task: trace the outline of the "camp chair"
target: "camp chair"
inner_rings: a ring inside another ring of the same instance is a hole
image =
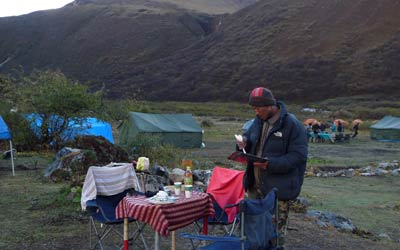
[[[277,190],[273,189],[262,199],[244,199],[235,205],[238,206],[241,220],[240,227],[240,235],[238,236],[231,235],[219,237],[221,236],[194,235],[186,233],[181,233],[180,236],[184,238],[190,239],[193,249],[212,250],[223,249],[238,250],[240,249],[245,250],[249,249],[256,250],[265,250],[280,249],[278,239],[278,225]],[[193,242],[197,240],[211,242],[211,244],[197,248]],[[275,223],[273,223],[273,217],[275,217]]]
[[[210,232],[216,231],[212,229],[218,226],[222,227],[226,235],[232,235],[236,228],[240,220],[238,213],[238,207],[230,204],[236,204],[244,198],[244,194],[245,192],[242,186],[242,181],[244,172],[220,167],[215,167],[211,176],[209,184],[206,192],[212,197],[215,212],[215,216],[209,218],[208,223],[210,227]]]
[[[85,180],[82,191],[81,205],[83,209],[87,211],[89,215],[90,238],[89,246],[91,250],[96,248],[105,249],[109,244],[113,244],[112,249],[116,249],[114,245],[121,245],[120,249],[122,249],[123,237],[123,219],[116,219],[115,209],[121,200],[126,196],[128,192],[140,192],[141,190],[132,164],[128,163],[116,163],[101,167],[94,166],[89,168]],[[132,233],[129,239],[131,243],[140,237],[142,244],[137,246],[147,250],[147,245],[142,234],[145,224],[141,225],[135,219],[129,219],[130,224],[135,226],[137,230],[128,230]],[[112,240],[110,235],[118,236],[119,239]],[[91,244],[94,237],[96,240],[95,244]]]

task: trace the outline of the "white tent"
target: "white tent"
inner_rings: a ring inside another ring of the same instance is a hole
[[[11,134],[8,128],[8,127],[1,116],[0,117],[0,140],[7,140],[9,141],[11,158],[12,170],[13,176],[15,176],[14,165],[14,161],[13,148],[11,138]]]

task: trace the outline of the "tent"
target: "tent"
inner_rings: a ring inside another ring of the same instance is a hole
[[[86,118],[80,118],[73,120],[71,119],[69,122],[68,129],[65,131],[64,138],[65,141],[72,140],[78,135],[85,135],[102,136],[112,143],[114,143],[112,133],[112,129],[110,124],[104,121],[99,120],[93,117],[88,117]],[[37,136],[40,136],[40,128],[42,125],[42,119],[40,115],[36,114],[30,114],[25,116],[25,117],[30,123],[31,128]],[[51,124],[49,126],[49,130],[53,129],[57,129],[58,124],[60,123],[62,118],[57,118],[56,116],[51,120]]]
[[[15,176],[14,165],[14,161],[13,148],[11,138],[11,134],[8,127],[1,116],[0,117],[0,140],[7,140],[9,141],[11,158],[12,170],[13,176]]]
[[[129,146],[139,134],[159,135],[161,138],[161,142],[167,144],[171,144],[177,147],[184,148],[189,148],[200,147],[202,143],[203,130],[191,114],[156,114],[133,112],[128,112],[128,118],[118,127],[119,135],[119,144],[122,146]]]
[[[370,134],[371,138],[376,140],[383,141],[393,141],[400,142],[400,117],[386,116],[380,120],[375,124],[370,127]]]

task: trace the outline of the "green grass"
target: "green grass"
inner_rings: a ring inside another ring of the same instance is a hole
[[[392,239],[400,239],[399,223],[400,213],[398,208],[400,201],[400,177],[386,176],[388,177],[364,177],[342,178],[306,178],[304,184],[301,196],[305,197],[310,200],[312,204],[309,209],[328,211],[342,215],[352,220],[355,225],[360,228],[377,234],[382,233],[388,233]]]
[[[54,153],[48,152],[39,154],[27,152],[19,152],[17,156],[16,165],[24,165],[32,169],[35,165],[39,170],[24,170],[16,169],[16,177],[11,176],[10,161],[0,160],[0,211],[0,249],[64,249],[62,245],[68,245],[72,249],[81,249],[87,242],[88,227],[78,208],[61,203],[57,205],[57,200],[60,196],[60,192],[66,184],[57,184],[50,182],[42,177],[44,170],[53,159]],[[400,238],[398,227],[400,212],[400,177],[355,177],[353,178],[306,178],[301,195],[313,201],[310,209],[329,211],[340,214],[352,220],[357,227],[376,233],[386,232],[390,234],[394,240]],[[130,111],[153,112],[159,113],[168,112],[182,112],[194,114],[199,122],[206,121],[210,126],[204,127],[204,139],[206,147],[201,149],[185,150],[178,150],[182,157],[195,160],[195,167],[201,169],[209,169],[216,165],[232,167],[233,163],[225,158],[235,149],[234,134],[241,133],[241,127],[247,119],[253,118],[253,112],[247,104],[193,103],[142,103],[137,109],[129,108]],[[370,140],[367,127],[361,127],[360,135],[347,144],[309,143],[309,153],[308,166],[316,166],[362,167],[392,160],[400,160],[400,143],[386,143]],[[290,105],[289,110],[294,111],[299,118],[306,117],[310,114],[300,113],[300,106]]]
[[[0,211],[0,249],[33,249],[45,246],[50,249],[63,242],[53,242],[49,239],[65,239],[65,242],[74,241],[72,239],[81,237],[79,231],[87,230],[87,224],[80,223],[80,219],[82,214],[78,205],[65,200],[60,203],[60,191],[69,184],[65,183],[54,183],[43,177],[44,170],[53,159],[47,152],[42,155],[35,153],[18,153],[15,162],[15,176],[12,176],[10,160],[0,160]],[[18,166],[25,166],[23,169]]]
[[[309,143],[308,165],[316,167],[321,166],[330,166],[353,167],[364,167],[368,165],[375,165],[383,161],[388,161],[399,160],[400,152],[400,143],[386,142],[381,142],[370,139],[369,135],[367,131],[363,131],[360,135],[353,139],[348,143],[338,143],[332,144],[328,142],[320,143]]]
[[[234,119],[245,119],[253,116],[253,111],[250,106],[244,103],[231,103],[205,102],[201,103],[183,102],[149,102],[145,101],[123,100],[113,101],[107,100],[105,106],[107,117],[113,122],[126,119],[128,111],[129,112],[158,113],[189,113],[195,116],[203,118],[207,118],[211,117],[219,119],[223,118]]]
[[[57,184],[44,181],[38,171],[26,170],[28,171],[17,171],[15,177],[11,177],[11,173],[4,174],[4,171],[1,172],[0,188],[1,192],[0,201],[0,219],[1,223],[0,232],[0,249],[26,249],[22,246],[32,246],[39,243],[44,243],[53,238],[59,239],[67,236],[63,236],[65,233],[74,232],[80,227],[87,228],[87,225],[80,224],[76,219],[79,215],[76,205],[71,207],[64,204],[55,203],[55,198],[58,196],[61,189],[65,184]],[[75,219],[75,223],[71,223],[71,218]],[[77,235],[72,236],[77,238]]]

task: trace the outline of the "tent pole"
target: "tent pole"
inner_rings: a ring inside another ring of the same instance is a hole
[[[11,140],[9,141],[10,145],[11,153],[10,151],[11,155],[12,170],[13,177],[14,175],[15,177],[14,164],[14,158],[13,151],[12,142]]]

